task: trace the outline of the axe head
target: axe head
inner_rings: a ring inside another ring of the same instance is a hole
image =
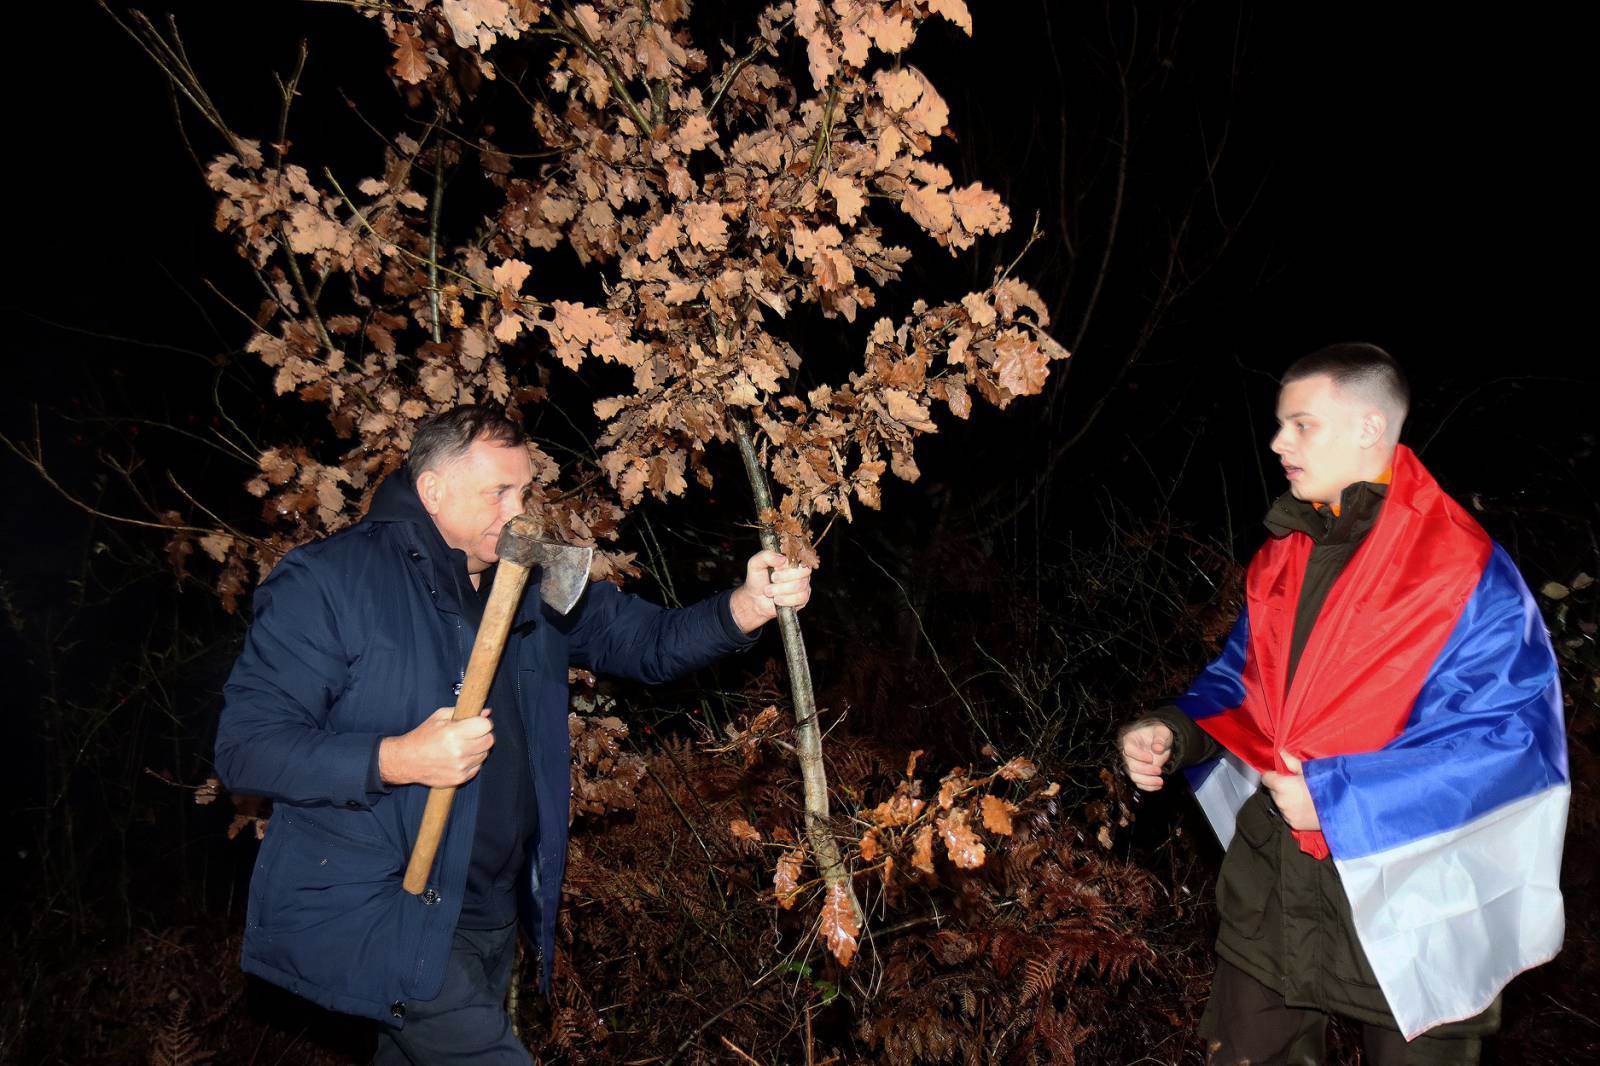
[[[593,548],[559,543],[540,537],[541,531],[532,516],[517,515],[506,523],[497,541],[497,553],[501,561],[529,570],[536,566],[541,568],[540,595],[545,603],[561,614],[569,613],[587,586]]]

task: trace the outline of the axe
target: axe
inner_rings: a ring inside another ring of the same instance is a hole
[[[477,716],[482,711],[531,568],[542,566],[540,590],[543,601],[559,613],[568,613],[586,589],[593,548],[567,545],[539,539],[536,524],[529,515],[518,515],[507,522],[497,540],[498,568],[469,659],[451,719],[461,720]],[[457,787],[431,787],[403,883],[404,890],[416,896],[424,890],[446,824]]]

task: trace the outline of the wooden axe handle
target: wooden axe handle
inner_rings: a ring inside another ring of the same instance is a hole
[[[481,714],[499,663],[530,569],[503,557],[499,562],[492,590],[472,650],[452,718],[459,721]],[[456,786],[431,788],[403,882],[404,889],[415,896],[424,890],[450,812]],[[503,713],[517,713],[517,708],[502,708]]]

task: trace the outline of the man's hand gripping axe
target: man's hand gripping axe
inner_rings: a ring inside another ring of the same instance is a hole
[[[477,716],[482,711],[531,568],[541,566],[540,594],[544,602],[562,615],[568,613],[586,589],[593,548],[566,545],[538,539],[535,521],[528,515],[518,515],[506,523],[497,541],[498,565],[491,593],[478,631],[452,717],[457,721]],[[432,787],[403,882],[405,890],[415,895],[423,892],[446,824],[456,787]]]

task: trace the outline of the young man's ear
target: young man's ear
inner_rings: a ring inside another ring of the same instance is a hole
[[[1360,444],[1364,447],[1371,447],[1383,442],[1387,429],[1387,418],[1381,411],[1374,409],[1367,412],[1362,418],[1360,434]]]

